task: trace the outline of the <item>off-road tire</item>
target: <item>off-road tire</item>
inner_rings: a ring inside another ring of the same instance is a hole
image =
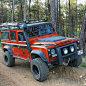
[[[36,80],[41,82],[46,80],[48,76],[49,71],[48,67],[45,62],[42,61],[41,58],[36,58],[32,60],[30,64],[31,66],[31,71],[33,75],[33,76]]]
[[[82,59],[81,56],[78,56],[78,58],[72,61],[70,61],[68,65],[72,67],[77,67],[82,63]]]
[[[15,58],[14,58],[10,55],[8,51],[5,51],[4,54],[4,61],[6,66],[11,67],[15,65]]]

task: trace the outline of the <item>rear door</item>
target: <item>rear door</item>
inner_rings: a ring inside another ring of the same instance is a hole
[[[11,49],[13,53],[13,56],[18,56],[18,51],[17,40],[16,35],[17,37],[17,33],[14,29],[14,31],[10,31],[10,43]]]
[[[24,35],[25,34],[21,31],[18,31],[18,48],[19,56],[20,58],[30,60],[29,57],[30,57],[30,53],[28,53],[28,51],[26,41]]]

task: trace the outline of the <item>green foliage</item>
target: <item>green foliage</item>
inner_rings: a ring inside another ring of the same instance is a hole
[[[70,0],[70,16],[69,13],[69,3],[67,3],[67,5],[62,6],[64,5],[60,5],[64,8],[63,9],[61,13],[63,12],[64,15],[63,17],[65,21],[65,23],[64,23],[67,28],[66,28],[69,36],[71,33],[72,35],[80,37],[79,36],[79,34],[78,34],[80,31],[81,26],[83,19],[84,12],[85,8],[85,5],[81,4],[78,4],[77,6],[77,10],[76,7],[76,1],[74,0]],[[67,27],[66,25],[67,23]],[[64,10],[65,11],[63,11],[63,10]],[[66,18],[67,18],[67,19],[66,20]],[[62,19],[61,18],[61,20],[62,20]],[[64,29],[65,29],[65,28],[64,27]],[[77,29],[76,30],[76,28],[77,28]]]
[[[41,19],[47,16],[49,18],[50,13],[48,12],[48,8],[49,4],[47,1],[47,5],[45,9],[44,4],[45,3],[39,2],[36,1],[38,0],[34,1],[34,3],[35,4],[31,5],[30,13],[31,17],[31,19],[38,19],[38,15],[40,20]],[[3,22],[11,22],[12,10],[12,0],[8,1],[10,0],[2,0],[2,6],[1,4],[1,0],[0,3],[0,23],[2,23],[2,16],[3,18]],[[15,0],[14,5],[15,3],[14,17],[14,21],[16,22],[24,20],[24,0]],[[28,7],[29,7],[27,3],[26,12],[26,16],[28,20]]]
[[[86,62],[82,62],[81,67],[86,67]]]
[[[35,1],[31,8],[31,19],[38,19],[38,15],[40,20],[41,18],[45,17],[45,8],[43,7],[43,3],[39,2],[38,4],[37,1]]]
[[[83,63],[82,61],[81,67],[86,67],[86,59],[86,55],[83,59],[85,60]]]
[[[76,0],[70,0],[70,16],[69,15],[69,2],[68,0],[67,5],[61,2],[60,4],[60,8],[59,8],[58,9],[58,20],[57,27],[58,25],[57,30],[60,27],[61,31],[63,31],[61,35],[64,35],[65,36],[67,32],[69,37],[70,33],[71,30],[71,34],[75,35],[73,36],[78,36],[79,38],[80,27],[81,29],[81,24],[83,20],[83,18],[86,2],[83,6],[83,4],[78,4],[77,7],[77,12],[76,9]],[[45,0],[46,2],[47,3],[38,2],[41,0],[32,0],[33,3],[30,8],[30,18],[33,19],[41,19],[45,17],[48,17],[50,20],[50,0]],[[11,22],[12,10],[12,0],[0,0],[0,23],[2,23],[2,21],[5,22]],[[15,6],[14,15],[14,21],[16,22],[24,20],[24,0],[14,0],[15,2],[14,1]],[[28,8],[29,10],[28,1],[30,0],[27,0],[26,13],[26,17],[28,20]],[[61,13],[60,14],[59,16],[59,9],[60,9]],[[59,22],[59,17],[61,17],[60,21]],[[61,28],[60,25],[60,23],[61,24]],[[59,5],[59,1],[58,3]],[[58,8],[59,6],[58,4]],[[3,16],[3,20],[2,18]],[[70,19],[68,18],[70,17]],[[77,20],[77,24],[76,22]]]

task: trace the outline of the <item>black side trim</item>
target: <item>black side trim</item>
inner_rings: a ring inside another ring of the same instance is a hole
[[[31,62],[29,60],[21,58],[19,58],[15,56],[12,57],[18,59],[23,60],[29,62]]]
[[[27,46],[22,46],[18,45],[19,50],[21,48],[28,49]]]

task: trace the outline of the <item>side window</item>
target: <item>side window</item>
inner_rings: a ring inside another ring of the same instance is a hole
[[[1,32],[2,40],[9,40],[9,32]]]
[[[24,36],[23,32],[18,32],[18,41],[26,41]]]
[[[9,33],[11,34],[11,41],[16,41],[16,33],[17,32],[13,31]]]

